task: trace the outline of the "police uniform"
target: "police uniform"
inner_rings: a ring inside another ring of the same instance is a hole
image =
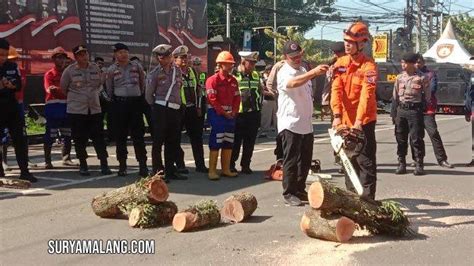
[[[119,164],[119,170],[118,175],[125,176],[127,167],[126,163],[128,151],[127,150],[127,138],[130,133],[135,152],[135,156],[139,164],[140,171],[139,176],[148,176],[148,171],[146,163],[147,159],[144,137],[145,131],[143,117],[144,72],[142,66],[135,62],[128,61],[125,65],[121,65],[117,62],[113,64],[107,69],[106,82],[106,86],[107,94],[112,98],[112,108],[110,114],[114,122],[113,128],[116,144],[116,153]],[[118,42],[114,47],[114,52],[122,50],[128,50],[127,46]]]
[[[21,171],[20,178],[34,182],[38,180],[31,175],[28,169],[27,142],[26,136],[24,134],[24,123],[18,108],[18,103],[15,97],[15,93],[21,90],[22,85],[20,71],[16,63],[6,61],[0,65],[0,129],[6,128],[8,129],[14,145],[16,158]],[[9,51],[9,44],[5,39],[0,39],[0,49]],[[0,176],[4,176],[3,166],[0,166]]]
[[[89,138],[91,139],[101,165],[101,171],[103,175],[112,173],[108,166],[106,144],[103,136],[101,108],[99,99],[99,95],[103,81],[103,77],[99,68],[95,63],[89,62],[86,67],[82,67],[76,62],[67,67],[64,71],[60,82],[61,88],[67,97],[67,112],[71,124],[72,136],[74,140],[76,153],[80,163],[80,175],[91,175],[88,171],[86,146]],[[83,44],[72,49],[75,56],[83,51],[87,52],[87,48]]]
[[[153,136],[152,159],[154,173],[164,169],[166,179],[185,179],[185,177],[179,175],[174,164],[177,158],[177,150],[179,147],[179,137],[181,131],[183,112],[180,90],[182,85],[182,76],[181,71],[173,62],[168,69],[159,65],[149,72],[146,83],[146,92],[145,97],[148,104],[152,105],[152,116],[154,129]],[[165,56],[171,56],[171,45],[162,44],[153,49],[153,53]],[[164,151],[165,163],[164,168],[161,157],[161,150],[164,143]]]
[[[257,135],[261,120],[262,96],[262,90],[260,84],[260,75],[254,70],[247,74],[241,65],[235,75],[239,85],[240,96],[241,98],[239,110],[236,119],[236,123],[234,143],[232,152],[231,169],[235,171],[235,163],[239,156],[241,144],[243,147],[241,162],[242,172],[246,174],[251,174],[252,172],[250,168],[251,159],[253,152]],[[258,52],[239,52],[239,54],[243,60],[248,60],[256,62],[258,58]]]
[[[186,69],[182,69],[182,86],[180,91],[181,99],[184,109],[183,125],[190,140],[194,159],[195,160],[196,170],[200,172],[207,172],[207,171],[204,161],[203,138],[203,129],[204,119],[201,106],[201,92],[202,88],[199,84],[199,78],[196,71],[191,67],[186,67]],[[188,48],[183,45],[177,47],[172,53],[175,58],[179,56],[188,55]],[[184,158],[184,152],[181,147],[178,150],[178,156],[177,165],[178,169],[185,169]]]
[[[411,75],[405,71],[397,76],[394,84],[393,97],[397,106],[397,110],[395,120],[395,134],[397,142],[397,152],[399,164],[396,174],[402,174],[406,172],[406,165],[405,156],[407,155],[408,141],[408,136],[410,136],[411,143],[413,147],[414,156],[417,167],[414,174],[423,174],[424,142],[424,127],[423,114],[425,103],[430,103],[431,93],[427,84],[426,76],[421,72],[417,70]],[[415,59],[413,63],[417,61]]]
[[[56,138],[63,137],[62,159],[64,164],[69,164],[71,161],[70,155],[71,149],[71,128],[66,110],[67,107],[66,102],[67,97],[60,89],[60,81],[63,71],[54,67],[44,74],[45,104],[46,130],[44,137],[44,145],[45,165],[47,169],[53,168],[51,161],[51,153],[52,145]],[[67,55],[62,49],[53,50],[53,57],[61,54],[65,56]]]
[[[377,115],[376,93],[375,95],[376,86],[377,68],[372,58],[360,53],[356,59],[352,60],[350,55],[343,56],[339,58],[334,65],[333,72],[334,78],[332,84],[330,104],[335,118],[340,118],[343,126],[352,127],[358,119],[362,124],[362,129],[366,138],[366,144],[358,156],[351,159],[351,162],[358,176],[363,188],[363,196],[369,198],[375,198],[377,176],[375,127]],[[351,181],[346,173],[345,178],[346,187],[350,190],[355,191]]]

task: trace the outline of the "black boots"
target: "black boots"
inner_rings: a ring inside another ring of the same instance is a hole
[[[82,176],[90,176],[90,172],[88,171],[88,167],[87,160],[85,159],[80,159],[79,174]]]
[[[399,157],[398,159],[399,165],[395,173],[398,175],[406,174],[407,173],[406,168],[406,161],[405,157]]]
[[[420,160],[420,159],[415,162],[415,168],[414,175],[418,176],[423,175],[425,174],[424,169],[423,160]]]
[[[149,174],[149,170],[146,163],[146,159],[145,161],[140,161],[139,164],[139,176],[142,177],[148,177],[150,173]]]
[[[112,174],[112,172],[109,167],[108,164],[108,163],[107,159],[101,159],[100,162],[101,174],[103,175],[107,175]]]
[[[45,164],[45,169],[53,169],[52,161],[51,158],[51,154],[52,146],[47,144],[44,144],[44,148]]]
[[[126,176],[127,174],[127,167],[126,160],[119,160],[119,169],[117,175],[120,176]]]

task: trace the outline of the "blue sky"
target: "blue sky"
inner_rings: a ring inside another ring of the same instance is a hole
[[[337,0],[334,7],[340,11],[343,16],[377,16],[386,15],[390,24],[378,23],[371,23],[371,31],[373,35],[377,28],[382,31],[392,29],[394,30],[403,25],[403,18],[393,17],[397,14],[403,14],[406,4],[406,0],[369,0],[373,5],[367,2],[367,0]],[[321,32],[324,39],[335,40],[341,40],[342,34],[342,30],[347,26],[347,22],[340,23],[334,22],[326,24],[318,25],[314,28],[306,33],[305,37],[308,38],[321,39]],[[474,0],[451,0],[450,13],[451,15],[468,12],[470,16],[474,16]],[[449,0],[441,0],[447,9],[449,6]]]

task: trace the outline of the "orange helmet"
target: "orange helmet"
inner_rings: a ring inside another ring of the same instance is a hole
[[[230,63],[235,64],[235,62],[234,58],[230,52],[226,51],[223,51],[219,53],[216,59],[216,63]]]
[[[12,46],[10,46],[8,54],[8,59],[14,59],[19,58],[19,55],[15,48]]]
[[[367,25],[361,22],[355,22],[350,25],[347,29],[343,31],[344,33],[344,40],[352,41],[356,42],[363,41],[368,41],[369,39],[370,33],[369,33]]]

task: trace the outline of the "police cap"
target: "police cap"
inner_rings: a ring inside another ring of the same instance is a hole
[[[154,53],[158,55],[164,55],[166,56],[171,54],[172,50],[172,46],[167,44],[161,44],[157,46],[151,51]]]
[[[128,46],[122,43],[117,43],[113,46],[114,52],[116,52],[121,50],[125,50],[129,51],[129,50]]]
[[[173,56],[175,57],[184,56],[182,55],[187,55],[189,51],[189,48],[188,47],[184,45],[181,45],[179,46],[175,49],[174,50],[172,53]]]
[[[75,47],[72,50],[73,54],[76,54],[83,51],[88,51],[88,50],[85,45],[79,45]]]
[[[241,51],[238,53],[241,58],[248,61],[252,61],[254,62],[258,61],[259,52],[257,51]]]

